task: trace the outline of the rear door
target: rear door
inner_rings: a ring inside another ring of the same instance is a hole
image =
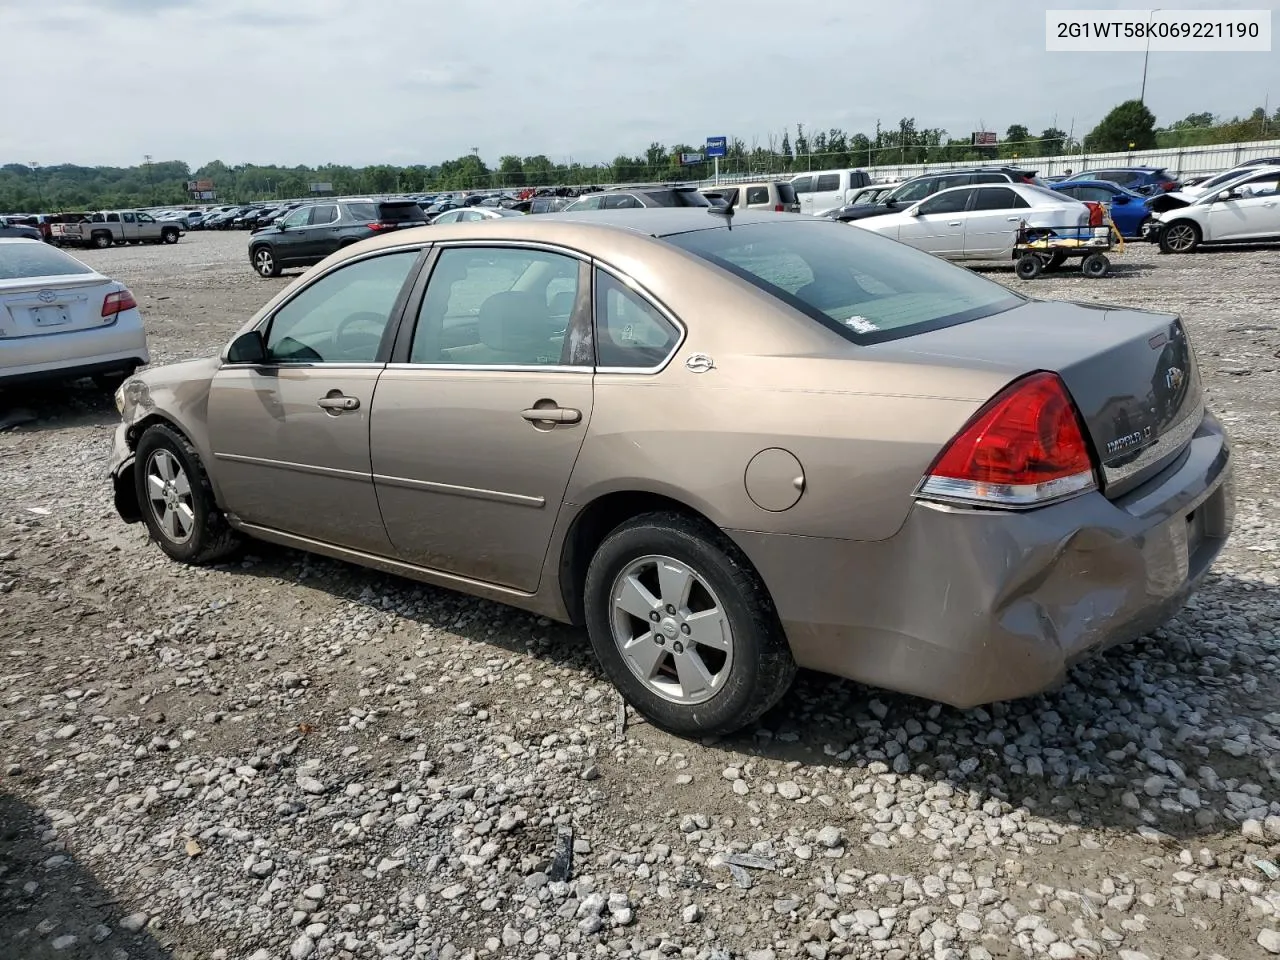
[[[931,196],[920,204],[918,217],[905,217],[897,238],[920,250],[948,258],[958,258],[964,255],[964,235],[965,211],[973,192],[972,188],[953,190]]]
[[[997,259],[1011,256],[1019,223],[1030,204],[1008,186],[983,186],[974,189],[974,200],[964,218],[964,259]]]
[[[813,213],[813,201],[812,196],[816,177],[808,174],[794,178],[791,182],[801,213]]]

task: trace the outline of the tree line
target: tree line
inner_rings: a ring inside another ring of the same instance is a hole
[[[133,167],[9,164],[0,167],[0,212],[49,212],[189,203],[188,180],[212,180],[219,203],[250,202],[306,196],[313,184],[328,183],[338,195],[430,192],[553,185],[575,185],[704,179],[712,175],[712,162],[681,164],[681,155],[703,153],[702,146],[651,143],[642,154],[620,154],[607,164],[557,162],[544,155],[504,155],[491,168],[476,152],[437,164],[293,167],[210,162],[193,170],[182,161],[150,162]],[[1023,124],[1011,124],[998,144],[979,146],[939,128],[919,128],[914,118],[903,118],[892,128],[878,125],[873,135],[836,129],[808,130],[803,125],[748,142],[730,136],[720,167],[722,173],[779,176],[812,169],[1000,160],[1023,161],[1084,151],[1097,153],[1170,147],[1187,147],[1263,139],[1280,131],[1280,108],[1272,115],[1259,107],[1246,117],[1218,118],[1209,113],[1192,114],[1161,128],[1145,105],[1135,99],[1119,105],[1081,139],[1054,126],[1035,132]]]

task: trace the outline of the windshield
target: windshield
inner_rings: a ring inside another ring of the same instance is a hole
[[[869,231],[815,218],[812,223],[801,221],[742,225],[731,230],[707,229],[666,237],[666,241],[721,267],[858,344],[873,344],[973,320],[1015,307],[1026,301],[1000,284]]]
[[[908,181],[893,190],[876,202],[885,203],[890,201],[903,202],[913,202],[923,199],[931,194],[938,181],[934,178],[928,177],[922,177],[917,179]]]
[[[0,280],[8,280],[94,273],[93,269],[50,245],[32,240],[11,243],[0,243]]]

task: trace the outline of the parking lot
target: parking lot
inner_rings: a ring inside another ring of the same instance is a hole
[[[755,729],[719,742],[682,742],[637,720],[598,671],[584,633],[493,604],[264,544],[233,565],[197,570],[170,561],[114,513],[104,467],[117,414],[110,397],[86,385],[0,395],[0,423],[34,417],[0,434],[0,743],[0,851],[0,957],[253,958],[477,957],[904,958],[1119,957],[1126,960],[1246,959],[1280,953],[1280,507],[1272,483],[1280,437],[1280,288],[1276,245],[1168,256],[1134,243],[1099,281],[1067,269],[1024,284],[1009,267],[981,268],[991,277],[1032,295],[1180,311],[1191,331],[1212,406],[1234,435],[1238,502],[1234,536],[1202,590],[1165,630],[1075,667],[1065,688],[1038,698],[963,712],[810,674]],[[267,281],[251,272],[243,232],[188,233],[178,245],[79,251],[76,256],[132,288],[146,321],[154,364],[210,355],[293,274]]]

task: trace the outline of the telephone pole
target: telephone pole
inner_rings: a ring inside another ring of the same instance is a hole
[[[144,159],[147,175],[151,204],[155,206],[155,188],[152,173],[152,155],[145,153]]]

